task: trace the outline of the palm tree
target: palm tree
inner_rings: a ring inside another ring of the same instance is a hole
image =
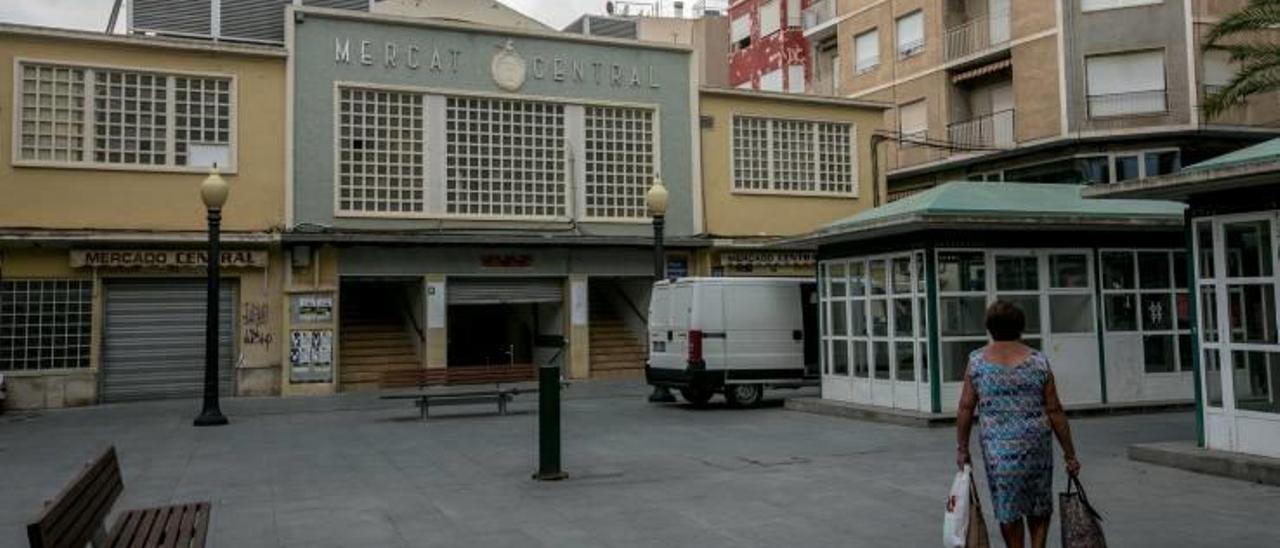
[[[1227,51],[1232,62],[1238,64],[1239,70],[1227,85],[1217,91],[1206,96],[1202,107],[1206,117],[1211,118],[1221,114],[1250,95],[1280,89],[1280,43],[1269,40],[1280,27],[1280,0],[1250,0],[1247,6],[1241,10],[1225,17],[1212,27],[1205,40],[1205,49],[1215,48]]]

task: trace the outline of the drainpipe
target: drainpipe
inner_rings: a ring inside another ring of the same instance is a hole
[[[878,149],[880,144],[889,140],[889,137],[878,133],[873,133],[870,138],[871,167],[873,186],[872,194],[873,202],[873,207],[878,207],[881,205],[880,194],[880,169],[878,157]]]

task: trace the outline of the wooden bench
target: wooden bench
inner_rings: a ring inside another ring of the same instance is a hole
[[[508,403],[517,395],[537,392],[536,380],[537,370],[533,365],[517,365],[513,366],[481,366],[389,371],[383,374],[380,385],[383,390],[391,392],[382,395],[381,399],[411,399],[419,409],[421,419],[426,419],[432,401],[453,405],[496,402],[500,415],[506,415]]]
[[[110,447],[88,465],[52,500],[47,502],[37,521],[28,525],[28,539],[32,548],[82,548],[91,541],[95,548],[197,548],[205,546],[211,507],[207,501],[127,511],[120,515],[108,533],[104,529],[105,519],[123,489],[123,483],[115,448]]]

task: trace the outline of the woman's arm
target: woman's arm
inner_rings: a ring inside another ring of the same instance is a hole
[[[1044,390],[1046,410],[1051,426],[1063,450],[1067,471],[1071,475],[1077,475],[1080,468],[1080,464],[1077,459],[1068,421],[1064,410],[1056,390],[1056,384],[1051,371]]]
[[[957,412],[957,466],[962,469],[964,465],[971,462],[969,451],[971,430],[977,404],[978,398],[968,371],[966,371]]]

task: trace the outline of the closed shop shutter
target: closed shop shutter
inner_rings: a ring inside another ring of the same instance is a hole
[[[460,278],[450,279],[446,294],[449,305],[465,305],[550,302],[559,303],[563,300],[563,279],[559,278]]]
[[[106,282],[104,328],[102,395],[105,402],[172,398],[199,397],[202,393],[204,373],[204,340],[206,283],[203,279],[162,279],[158,280],[123,280]],[[235,317],[235,288],[233,283],[223,281],[220,295],[220,394],[232,395],[232,367],[234,360],[233,328]]]

